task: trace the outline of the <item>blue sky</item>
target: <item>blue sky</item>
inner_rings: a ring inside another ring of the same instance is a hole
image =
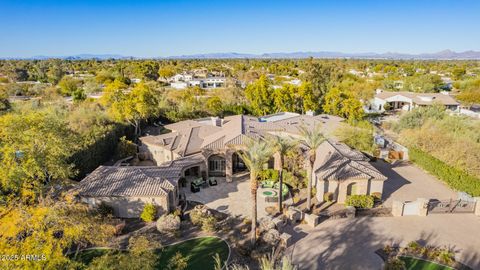
[[[62,1],[0,0],[0,57],[27,57],[37,55],[61,56],[86,53],[101,54],[119,54],[131,56],[147,57],[219,52],[261,53],[268,52],[320,51],[359,52],[384,52],[391,51],[409,53],[435,52],[445,49],[458,51],[471,50],[480,50],[480,0],[445,0],[349,1],[312,1],[300,0],[288,1],[278,0],[250,1],[246,0],[230,1],[144,1],[140,0]]]

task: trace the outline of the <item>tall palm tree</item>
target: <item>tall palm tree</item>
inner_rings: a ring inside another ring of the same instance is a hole
[[[283,196],[282,192],[283,180],[283,175],[284,159],[287,152],[294,148],[296,146],[296,142],[290,137],[274,136],[271,139],[271,144],[273,145],[274,149],[279,155],[280,160],[279,161],[279,193],[278,208],[280,213],[282,213],[282,204]]]
[[[257,139],[248,139],[243,148],[239,149],[239,155],[242,159],[245,164],[248,168],[250,172],[250,182],[252,205],[252,233],[251,237],[252,245],[255,243],[256,239],[257,207],[257,195],[258,183],[257,179],[260,173],[263,169],[264,164],[267,163],[273,153],[273,149],[268,141]]]
[[[321,125],[317,124],[313,128],[309,128],[305,126],[300,127],[299,130],[301,134],[302,138],[302,142],[308,153],[308,163],[307,161],[309,173],[308,179],[307,194],[307,205],[308,211],[311,211],[311,198],[313,177],[314,177],[313,169],[316,158],[316,150],[326,139],[321,130]]]

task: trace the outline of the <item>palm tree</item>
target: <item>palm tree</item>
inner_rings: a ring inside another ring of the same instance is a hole
[[[267,163],[273,153],[271,145],[267,141],[263,140],[256,139],[256,140],[251,139],[247,140],[243,148],[239,150],[239,155],[242,159],[245,164],[248,168],[250,172],[251,200],[252,198],[252,235],[251,237],[252,245],[255,243],[256,239],[257,208],[257,194],[258,184],[257,179],[259,174],[263,169],[264,164]]]
[[[307,194],[307,205],[308,211],[311,211],[311,199],[313,176],[313,168],[316,158],[316,150],[326,139],[321,130],[321,125],[316,124],[312,129],[308,128],[305,126],[300,127],[299,130],[302,136],[302,144],[306,147],[308,154],[308,163],[309,169],[308,167],[309,173],[308,179]]]
[[[289,137],[273,136],[271,140],[271,144],[273,145],[275,150],[279,155],[280,160],[279,161],[279,194],[278,208],[280,213],[282,213],[282,204],[283,196],[282,192],[283,180],[283,172],[284,160],[285,156],[289,150],[293,149],[296,145],[295,141],[294,141]]]

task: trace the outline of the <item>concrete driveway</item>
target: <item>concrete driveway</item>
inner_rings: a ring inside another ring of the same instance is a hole
[[[383,262],[374,252],[388,244],[404,246],[411,241],[417,240],[425,244],[451,247],[457,254],[457,259],[475,269],[480,269],[480,239],[479,234],[480,218],[471,214],[438,214],[425,217],[408,216],[404,217],[371,217],[335,220],[330,220],[322,223],[314,229],[310,229],[304,225],[297,226],[292,234],[297,242],[288,248],[287,254],[300,269],[382,269]]]
[[[393,165],[381,160],[372,163],[372,165],[389,178],[384,182],[384,190],[383,194],[384,204],[387,207],[391,207],[393,200],[406,201],[412,201],[421,198],[445,200],[457,198],[457,194],[445,184],[433,176],[427,173],[409,162],[401,162]]]

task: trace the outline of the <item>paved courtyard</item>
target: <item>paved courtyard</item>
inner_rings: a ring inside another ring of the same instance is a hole
[[[235,216],[251,217],[251,204],[250,183],[248,177],[240,180],[235,180],[231,182],[227,182],[223,179],[218,181],[218,186],[211,186],[207,188],[201,188],[200,192],[195,193],[191,193],[189,189],[185,188],[184,190],[188,200],[190,200],[202,203],[213,209]],[[257,214],[259,219],[267,215],[264,207],[276,205],[273,203],[269,203],[265,202],[265,198],[260,195],[260,187],[257,193]]]
[[[437,199],[444,200],[457,198],[457,193],[452,190],[444,183],[412,164],[407,162],[403,162],[392,165],[381,160],[372,163],[372,165],[389,178],[384,182],[384,188],[383,197],[385,201],[384,204],[387,207],[391,207],[393,200],[406,201],[412,201],[418,198]]]
[[[425,217],[410,216],[402,217],[375,217],[334,220],[330,220],[322,223],[314,229],[310,229],[304,225],[296,226],[291,232],[298,242],[289,247],[287,254],[300,269],[382,269],[382,260],[374,252],[385,245],[405,245],[411,241],[418,240],[426,244],[452,247],[457,253],[457,259],[475,269],[480,269],[480,239],[479,234],[480,218],[471,214],[438,214]]]

